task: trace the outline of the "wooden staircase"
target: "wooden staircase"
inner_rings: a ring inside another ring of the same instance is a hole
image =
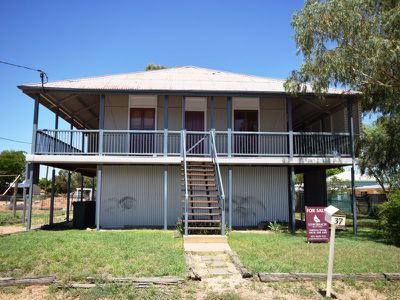
[[[188,233],[213,233],[211,234],[221,233],[221,206],[214,165],[213,160],[200,162],[196,161],[187,161],[186,164],[187,179],[188,201]],[[182,162],[181,169],[181,175],[182,198],[183,213],[185,210],[185,181],[184,162]],[[182,219],[185,220],[184,216]]]

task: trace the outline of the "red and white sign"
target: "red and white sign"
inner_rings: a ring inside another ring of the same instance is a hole
[[[329,241],[329,224],[325,220],[325,210],[324,212],[325,207],[317,207],[305,206],[306,217],[306,221],[307,241],[312,242],[325,242]]]

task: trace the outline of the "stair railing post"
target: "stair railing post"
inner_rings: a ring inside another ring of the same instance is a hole
[[[187,172],[186,155],[186,131],[184,128],[181,132],[181,149],[183,158],[184,170],[184,178],[185,192],[185,196],[184,203],[185,201],[184,207],[185,205],[184,217],[185,221],[184,228],[184,235],[187,236],[188,234],[188,200],[189,196],[188,195],[187,176]]]
[[[212,151],[211,153],[214,165],[214,168],[217,175],[217,178],[218,196],[220,200],[221,206],[221,235],[225,235],[225,195],[223,187],[221,174],[219,164],[217,151],[216,147],[215,136],[215,131],[213,128],[210,132],[210,141],[212,145]]]

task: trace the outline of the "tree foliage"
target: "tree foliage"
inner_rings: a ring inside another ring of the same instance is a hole
[[[326,170],[326,176],[328,177],[336,175],[341,173],[344,172],[344,168],[342,167],[339,167],[335,168],[331,168]]]
[[[395,188],[400,188],[400,157],[399,153],[400,145],[400,116],[387,116],[379,118],[372,126],[364,126],[363,135],[360,140],[360,151],[358,164],[363,174],[367,173],[375,178],[385,192],[387,192]]]
[[[22,151],[5,150],[0,153],[0,175],[22,175],[25,169],[26,162],[24,152]],[[7,183],[9,183],[13,181],[15,177],[0,177],[0,191],[4,191],[7,187]],[[20,180],[22,182],[23,175]]]
[[[378,206],[378,215],[379,225],[382,230],[387,238],[396,245],[400,247],[400,190],[395,191],[389,194],[388,201]]]
[[[166,67],[162,65],[156,64],[148,64],[145,69],[145,71],[158,70],[162,69],[166,69]]]
[[[400,0],[329,0],[325,1],[311,0],[306,0],[304,8],[293,15],[292,24],[295,30],[295,39],[298,49],[298,53],[303,55],[304,59],[300,69],[292,72],[285,84],[287,90],[294,93],[304,92],[306,88],[306,83],[311,85],[313,91],[319,94],[324,94],[331,85],[354,89],[362,93],[364,110],[378,111],[383,114],[400,113]]]
[[[55,192],[58,194],[63,194],[67,192],[68,172],[67,170],[60,170],[55,178]],[[80,173],[72,172],[71,179],[71,192],[75,191],[77,187],[80,188],[81,184],[81,179],[82,177]],[[46,182],[46,178],[41,178],[39,182],[39,187],[49,193],[51,192],[51,178],[50,175]],[[88,177],[84,177],[84,188],[92,188],[92,178]]]

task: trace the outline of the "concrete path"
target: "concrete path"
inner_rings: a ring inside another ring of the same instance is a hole
[[[190,256],[190,259],[197,274],[201,276],[202,283],[205,289],[215,292],[223,292],[238,288],[245,282],[240,273],[232,262],[230,257],[227,253],[231,250],[225,236],[190,236],[188,237],[184,237],[184,247],[186,255]]]

